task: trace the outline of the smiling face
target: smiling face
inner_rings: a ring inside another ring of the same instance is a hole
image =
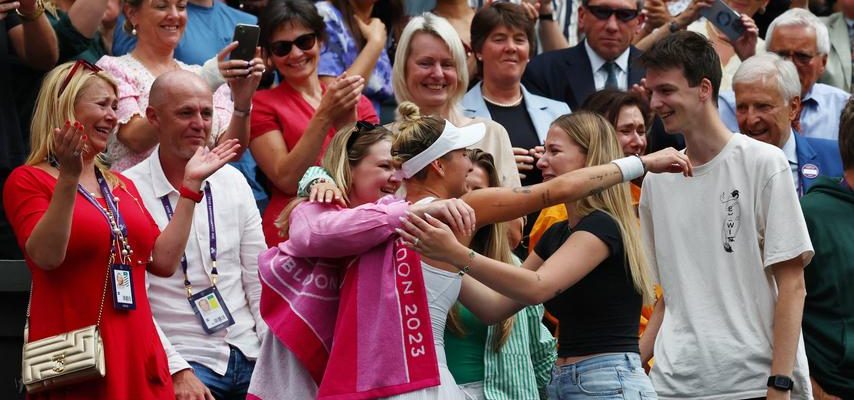
[[[811,27],[801,26],[777,26],[774,30],[767,50],[776,53],[785,58],[791,58],[798,72],[802,89],[802,96],[808,92],[824,72],[827,60],[827,55],[818,54],[816,38],[816,32]]]
[[[117,106],[117,98],[115,90],[111,85],[101,78],[91,77],[86,85],[79,93],[74,105],[74,115],[77,121],[84,125],[83,135],[88,136],[87,149],[85,155],[93,157],[105,149],[109,135],[115,128],[117,124],[116,112]]]
[[[782,148],[789,139],[791,122],[797,116],[797,99],[787,103],[772,79],[761,79],[755,82],[742,82],[734,85],[736,100],[736,116],[741,133],[745,134],[756,139],[773,145]]]
[[[650,69],[646,70],[646,84],[652,93],[650,105],[653,111],[661,117],[666,131],[670,133],[683,133],[688,129],[692,128],[698,115],[704,115],[703,104],[700,100],[704,85],[707,92],[706,97],[710,96],[711,86],[707,79],[703,79],[703,83],[691,88],[681,68],[671,68],[664,70]]]
[[[131,23],[135,28],[137,32],[138,43],[157,47],[162,46],[175,49],[180,41],[187,22],[187,0],[142,0],[140,6],[134,8],[129,5],[125,5],[127,15]]]
[[[543,156],[537,161],[537,166],[542,172],[544,181],[550,180],[559,175],[582,168],[586,165],[586,161],[587,157],[582,147],[569,137],[569,135],[558,126],[552,125],[549,130],[545,143]]]
[[[351,207],[373,202],[386,195],[393,195],[401,185],[401,180],[397,175],[395,165],[391,154],[392,142],[388,140],[381,140],[370,146],[365,157],[352,167],[350,172],[352,184],[348,196]]]
[[[450,107],[449,100],[457,90],[458,80],[456,65],[450,50],[445,42],[433,33],[419,32],[412,36],[410,44],[410,53],[406,60],[405,78],[406,86],[411,96],[410,100],[422,109],[422,113],[427,114]]]
[[[307,50],[302,50],[296,45],[292,45],[289,53],[282,56],[270,55],[275,67],[286,81],[293,83],[305,81],[316,75],[321,43],[320,40],[316,40],[313,46]],[[285,41],[292,42],[298,38],[307,34],[316,33],[307,27],[297,22],[291,22],[280,25],[272,34],[270,42],[275,43],[279,41]]]
[[[636,106],[630,105],[621,108],[618,115],[616,127],[617,138],[622,150],[625,155],[644,155],[647,144],[646,128],[644,119],[640,109]]]
[[[586,7],[582,6],[579,10],[579,23],[583,28],[587,41],[591,47],[598,55],[606,60],[614,60],[630,46],[643,20],[644,16],[640,15],[628,21],[621,21],[614,13],[604,20],[598,18]],[[588,7],[602,7],[614,10],[638,10],[637,2],[633,0],[589,0]]]
[[[213,117],[213,110],[212,93],[204,82],[193,79],[174,83],[166,89],[166,97],[175,100],[149,107],[147,115],[150,123],[156,127],[160,134],[160,146],[161,156],[172,156],[185,161],[190,159],[198,147],[207,145],[211,129]]]
[[[483,62],[483,72],[484,80],[506,82],[519,82],[529,60],[530,45],[526,33],[520,29],[499,25],[491,31],[484,42],[478,57]]]

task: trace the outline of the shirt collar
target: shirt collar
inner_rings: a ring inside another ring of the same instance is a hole
[[[158,199],[173,192],[178,194],[178,190],[173,187],[166,177],[161,165],[159,149],[159,144],[154,150],[151,156],[147,160],[150,164],[150,174],[152,182],[152,187],[155,195]]]
[[[790,135],[788,139],[784,145],[783,144],[782,150],[786,156],[789,162],[795,165],[799,164],[798,163],[797,152],[795,136],[796,133],[790,128]]]
[[[590,46],[586,39],[584,42],[585,49],[590,60],[592,70],[594,74],[599,71],[608,60],[606,60],[597,54]],[[628,71],[628,62],[630,50],[631,48],[629,47],[613,61],[620,69],[621,71],[626,72]]]

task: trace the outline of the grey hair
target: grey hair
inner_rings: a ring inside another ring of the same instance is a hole
[[[776,83],[777,89],[787,103],[795,97],[801,95],[801,85],[796,67],[792,62],[781,57],[773,53],[762,53],[753,56],[742,62],[733,77],[733,86],[739,83],[751,83],[766,80],[772,80]]]
[[[816,47],[819,54],[826,55],[830,52],[830,43],[828,30],[825,24],[820,21],[816,16],[806,9],[798,8],[792,8],[781,14],[771,22],[767,30],[766,36],[766,48],[770,48],[774,30],[777,27],[793,27],[798,26],[812,28],[816,36]]]
[[[457,75],[457,85],[456,92],[451,94],[449,100],[452,111],[463,97],[468,87],[468,72],[465,51],[460,37],[453,27],[446,19],[429,12],[425,12],[421,15],[412,18],[406,25],[402,32],[394,61],[392,79],[393,90],[398,103],[406,101],[412,101],[412,97],[406,85],[406,61],[412,51],[410,46],[415,34],[422,32],[431,34],[441,39],[448,47],[453,58]]]

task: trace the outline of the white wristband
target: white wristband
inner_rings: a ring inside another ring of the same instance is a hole
[[[623,182],[629,182],[644,175],[645,169],[644,165],[639,156],[629,156],[611,161],[620,169],[623,178]]]

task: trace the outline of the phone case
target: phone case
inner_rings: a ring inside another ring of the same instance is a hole
[[[249,61],[254,58],[256,48],[258,44],[260,30],[257,25],[237,24],[235,28],[233,40],[238,42],[238,47],[230,53],[230,59],[238,59],[246,61]]]
[[[701,15],[709,21],[723,33],[732,41],[736,40],[746,31],[740,19],[740,14],[730,8],[721,0],[716,0],[712,6],[701,11]]]

